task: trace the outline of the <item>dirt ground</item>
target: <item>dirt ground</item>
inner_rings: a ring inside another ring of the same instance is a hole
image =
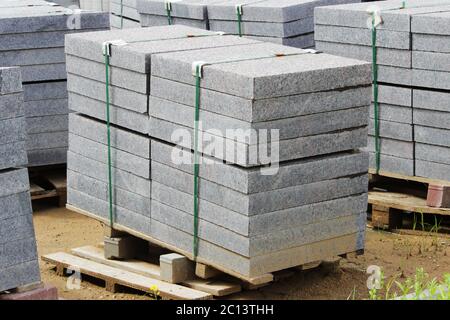
[[[400,280],[405,277],[414,275],[416,268],[423,267],[430,276],[440,278],[446,273],[450,273],[450,238],[446,236],[438,237],[432,234],[421,236],[396,234],[368,229],[365,254],[348,260],[344,259],[341,263],[341,268],[333,272],[321,269],[316,269],[297,273],[293,276],[271,285],[254,291],[243,292],[229,297],[235,299],[347,299],[354,291],[356,299],[366,299],[368,296],[366,283],[369,276],[366,272],[368,266],[373,265],[381,267],[387,278],[397,276]],[[62,251],[68,251],[73,248],[85,245],[93,245],[102,241],[103,231],[101,224],[94,220],[61,208],[55,208],[52,204],[40,203],[34,207],[34,218],[38,247],[38,251],[40,255]],[[56,275],[51,265],[40,262],[41,272],[43,281],[58,287],[60,297],[67,299],[93,299],[97,300],[124,299],[138,300],[151,298],[138,292],[108,293],[101,284],[94,281],[83,281],[80,290],[67,290],[66,285],[67,279]]]

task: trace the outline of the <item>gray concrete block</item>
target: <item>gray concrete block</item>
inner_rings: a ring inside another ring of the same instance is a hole
[[[125,89],[144,94],[149,94],[148,89],[148,82],[147,75],[143,73],[139,73],[116,67],[111,67],[109,74],[109,82],[111,86]],[[70,55],[67,55],[67,72],[81,77],[94,80],[102,83],[106,83],[105,78],[105,64],[85,59]]]
[[[404,123],[411,124],[413,123],[412,114],[412,107],[407,107],[395,105],[380,103],[379,108],[378,116],[380,120],[384,120],[387,121]],[[375,117],[374,105],[372,105],[370,109],[370,118],[374,119]]]
[[[412,64],[413,68],[420,69],[430,70],[435,71],[439,71],[450,72],[450,54],[435,52],[413,51],[412,54]]]
[[[412,16],[411,21],[411,31],[414,33],[428,34],[445,35],[450,35],[450,28],[448,24],[450,20],[450,7],[447,2],[447,5],[443,5],[442,7],[436,8],[435,13],[420,14]]]
[[[104,182],[108,182],[108,167],[103,163],[84,157],[73,152],[69,151],[67,154],[67,161],[69,169],[90,177]],[[138,194],[144,197],[150,197],[151,182],[147,179],[142,178],[120,169],[113,167],[112,174],[112,185],[116,186],[130,192]]]
[[[238,192],[202,178],[200,180],[200,197],[216,204],[245,215],[252,215],[290,208],[307,204],[329,200],[354,194],[366,192],[367,185],[364,185],[367,179],[367,175],[358,175],[351,177],[346,177],[330,180],[316,182],[304,185],[300,185],[247,195]],[[193,194],[193,175],[185,173],[162,164],[152,161],[152,180],[162,183],[181,191]]]
[[[314,33],[307,33],[309,34],[304,34],[297,36],[290,37],[284,38],[275,37],[259,36],[244,36],[247,38],[256,40],[260,41],[273,43],[299,48],[313,48],[315,44],[314,39]]]
[[[194,84],[196,79],[192,75],[192,62],[203,61],[210,65],[205,66],[201,83],[202,88],[214,90],[250,99],[261,99],[268,98],[357,86],[364,86],[370,83],[370,65],[365,62],[322,54],[306,54],[300,49],[266,43],[260,43],[252,45],[230,47],[226,50],[216,48],[183,52],[176,52],[154,55],[152,59],[152,75],[189,84]],[[272,58],[275,54],[289,54],[284,57]],[[240,61],[223,63],[223,61],[240,60]],[[316,81],[325,77],[328,81]]]
[[[415,71],[411,69],[396,67],[379,65],[378,68],[378,82],[388,84],[408,86],[413,86],[413,71]]]
[[[62,147],[58,148],[42,149],[31,150],[27,150],[28,160],[28,167],[29,167],[58,164],[63,164],[67,162],[67,147]]]
[[[441,72],[428,70],[424,70],[412,69],[412,85],[418,87],[422,87],[426,88],[437,89],[450,90],[450,85],[447,83],[450,79],[450,72]]]
[[[272,99],[253,100],[253,101],[235,96],[211,90],[203,89],[200,94],[201,103],[200,108],[204,110],[249,122],[259,122],[305,115],[322,112],[345,109],[351,106],[366,106],[370,104],[371,87],[365,86],[366,87],[350,88],[342,90],[309,93],[276,98]],[[195,107],[195,87],[190,85],[157,77],[151,77],[151,96],[162,98],[178,103]],[[384,96],[392,97],[393,93],[387,91],[380,87],[380,99]],[[396,98],[403,95],[397,94]],[[387,94],[382,94],[386,91]]]
[[[381,143],[380,153],[386,155],[409,159],[414,159],[414,142],[403,141],[387,138],[380,138],[380,145]],[[373,153],[376,151],[375,144],[375,136],[368,136],[368,145],[367,150]]]
[[[381,154],[380,157],[380,170],[401,174],[403,175],[414,176],[414,160],[397,157]],[[370,168],[376,168],[376,157],[374,153],[370,153]]]
[[[136,132],[144,134],[148,134],[148,115],[135,112],[112,105],[110,105],[110,121],[111,123]],[[93,99],[71,92],[70,91],[69,100],[69,108],[74,111],[79,112],[85,115],[104,121],[107,119],[105,102]]]
[[[431,110],[447,112],[449,110],[448,106],[450,102],[450,95],[446,92],[442,92],[429,90],[417,89],[413,89],[413,102],[414,108]]]
[[[199,176],[208,180],[243,193],[249,194],[292,186],[305,184],[323,180],[327,180],[349,175],[359,174],[367,172],[368,163],[367,154],[359,152],[349,152],[293,161],[280,164],[278,171],[272,175],[264,175],[260,168],[255,168],[249,169],[228,165],[216,159],[201,155],[199,159]],[[185,150],[166,144],[156,141],[152,141],[152,160],[166,165],[190,174],[194,173],[193,159],[193,155],[191,151]],[[175,154],[186,160],[186,163],[178,163],[172,159]]]
[[[416,143],[415,149],[415,153],[416,159],[439,163],[443,164],[450,165],[450,148],[446,147],[432,145],[419,143]]]
[[[113,167],[126,171],[140,177],[148,179],[150,178],[150,160],[142,158],[127,152],[114,148],[110,148],[111,158],[111,162]],[[107,145],[95,142],[95,141],[78,136],[71,133],[69,135],[69,150],[90,159],[103,163],[106,168],[108,164],[108,149]]]
[[[149,15],[140,13],[141,27],[148,27],[163,26],[168,25],[168,17],[160,15]],[[208,20],[202,20],[194,19],[179,17],[172,17],[172,24],[177,25],[182,25],[202,29],[209,30]]]
[[[110,140],[111,146],[117,149],[125,151],[145,159],[150,159],[150,137],[142,135],[111,125],[110,128]],[[106,123],[79,114],[73,113],[69,115],[69,132],[88,139],[107,145],[107,128]]]
[[[312,15],[301,19],[288,22],[261,22],[243,21],[241,24],[241,31],[243,35],[263,36],[280,37],[290,37],[310,33],[314,31],[314,19]],[[210,30],[219,31],[234,34],[238,34],[238,23],[235,21],[236,17],[233,21],[225,20],[209,20]]]
[[[34,236],[33,222],[32,217],[32,210],[22,214],[17,212],[15,217],[10,218],[6,219],[0,220],[0,246],[7,243],[11,243],[22,240],[26,236]]]
[[[28,173],[27,169],[12,169],[10,170],[4,170],[0,172],[0,197],[11,195],[23,192],[29,192],[29,184]]]
[[[420,109],[414,108],[413,110],[414,124],[416,124],[424,126],[437,128],[450,130],[450,112],[436,111]]]
[[[0,120],[0,145],[22,141],[26,140],[27,126],[25,121],[25,117],[21,117],[5,119],[6,120]]]
[[[73,189],[103,201],[109,201],[109,192],[108,190],[109,186],[107,182],[100,181],[78,172],[70,170],[70,167],[67,172],[67,186]],[[149,197],[144,197],[115,186],[113,186],[113,204],[150,218],[150,207],[151,201]]]
[[[68,188],[67,196],[68,198],[68,203],[91,214],[107,220],[109,222],[109,203],[95,198],[70,188]],[[151,219],[141,215],[115,205],[113,208],[113,222],[118,223],[124,226],[147,235],[151,235]]]
[[[396,105],[408,107],[412,107],[412,88],[407,88],[394,86],[384,85],[379,85],[378,90],[378,102],[384,104]]]
[[[54,82],[48,82],[40,83],[24,84],[23,86],[24,102],[42,100],[59,99],[63,99],[67,98],[67,94],[66,81],[58,81]]]
[[[0,275],[0,291],[4,291],[16,288],[25,285],[32,283],[40,282],[40,275],[39,264],[37,258],[35,260],[23,263],[1,270]]]
[[[450,147],[450,130],[443,129],[437,128],[433,128],[416,125],[414,132],[414,140],[417,142],[434,145],[442,146],[446,147]]]
[[[312,135],[359,127],[368,125],[368,118],[369,110],[368,106],[364,107],[353,108],[353,106],[347,106],[347,108],[341,110],[295,117],[256,123],[246,122],[218,114],[207,111],[201,111],[199,117],[202,126],[201,130],[205,132],[216,130],[222,134],[222,136],[226,136],[227,130],[257,130],[254,132],[260,132],[260,130],[279,130],[279,139],[283,140]],[[150,96],[150,103],[151,107],[149,111],[150,119],[153,117],[187,127],[194,128],[195,110],[196,108]],[[251,145],[258,143],[258,136],[254,133],[246,143]]]
[[[24,107],[27,117],[42,117],[47,116],[66,115],[69,113],[68,104],[68,99],[50,99],[48,100],[42,100],[28,101],[24,103]]]
[[[206,5],[212,3],[218,2],[218,0],[183,0],[181,1],[176,1],[172,2],[172,8],[171,15],[174,17],[179,17],[199,20],[203,20],[207,18],[207,9]],[[167,14],[164,0],[137,0],[136,7],[139,12],[145,14],[149,14],[162,16],[166,16]],[[166,20],[167,23],[167,17]]]
[[[24,116],[25,113],[23,105],[23,95],[21,91],[20,93],[8,94],[0,96],[0,119],[7,119],[19,117]]]
[[[23,82],[36,82],[45,81],[62,80],[66,80],[66,69],[64,63],[55,63],[53,64],[35,65],[29,66],[25,66],[21,67]]]
[[[433,162],[418,160],[417,158],[415,162],[416,166],[416,175],[422,177],[450,181],[450,165],[442,164]]]
[[[20,68],[14,67],[2,67],[0,70],[0,95],[4,95],[13,93],[22,92],[22,80]]]
[[[415,51],[438,52],[439,53],[450,53],[450,45],[448,42],[448,36],[444,35],[430,34],[422,34],[412,33],[412,50]]]
[[[318,41],[333,42],[360,45],[371,46],[371,31],[368,27],[362,28],[356,28],[340,27],[325,25],[316,25],[314,30],[315,34],[315,40]],[[407,32],[401,32],[381,29],[377,31],[376,47],[378,47],[394,49],[409,50],[411,45],[410,38],[410,34]]]
[[[405,123],[394,122],[390,121],[380,120],[379,122],[380,136],[382,137],[395,139],[405,141],[413,141],[413,132],[412,125]],[[373,136],[375,135],[375,120],[370,118],[369,134]]]
[[[330,41],[322,41],[315,39],[315,48],[320,51],[327,53],[371,62],[372,60],[372,50],[371,46],[365,45],[350,44]],[[404,49],[403,50],[380,47],[377,50],[377,60],[378,64],[382,65],[402,67],[407,68],[411,68],[411,51]]]
[[[30,134],[51,132],[68,131],[68,113],[63,115],[48,116],[28,117],[26,119],[26,127],[27,125],[26,131]]]
[[[0,206],[2,209],[0,212],[0,221],[13,218],[15,217],[29,214],[31,216],[32,211],[31,206],[30,196],[28,190],[18,193],[16,193],[5,196],[0,197]]]
[[[139,93],[124,89],[114,86],[110,86],[109,91],[110,102],[115,105],[139,113],[148,113],[148,97],[144,94]],[[69,73],[67,76],[67,88],[70,92],[74,92],[106,103],[106,85],[103,83],[82,77]]]
[[[128,43],[125,47],[114,46],[112,51],[113,53],[110,60],[110,65],[138,72],[149,73],[151,56],[154,53],[206,48],[218,46],[224,47],[242,44],[252,43],[252,40],[231,36],[221,36],[214,32],[178,25],[164,26],[152,28],[151,33],[145,28],[96,32],[80,34],[68,35],[65,44],[65,53],[103,63],[104,63],[104,57],[102,53],[103,42],[120,39]]]
[[[68,132],[66,129],[65,131],[49,132],[28,134],[28,137],[26,142],[27,150],[47,149],[67,147],[68,145]]]
[[[247,145],[235,140],[229,139],[215,135],[208,136],[214,140],[214,148],[206,148],[210,143],[203,139],[199,145],[203,153],[241,166],[248,167],[258,166],[265,163],[264,156],[268,154],[266,151],[276,147],[279,149],[278,161],[283,161],[292,160],[314,156],[356,149],[367,146],[367,127],[360,127],[351,129],[309,136],[286,140],[281,140],[278,144],[264,143],[256,145]],[[184,136],[193,137],[193,129],[154,118],[150,118],[150,122],[149,131],[151,136],[170,143],[175,143],[184,148],[193,149],[193,139],[181,139],[181,141],[172,134],[176,131]]]
[[[171,283],[179,283],[194,278],[194,263],[184,256],[175,253],[160,255],[160,266],[161,272],[160,274],[161,280]]]
[[[333,219],[347,215],[351,212],[362,212],[367,204],[367,194],[361,194],[297,207],[268,213],[251,216],[246,216],[203,199],[200,199],[199,211],[199,215],[205,220],[244,236],[254,236],[283,230],[309,224],[328,219]],[[154,181],[152,185],[152,199],[192,215],[193,214],[192,195],[167,186]]]
[[[0,170],[1,170],[13,167],[18,167],[26,165],[28,161],[27,158],[27,154],[25,148],[25,141],[20,141],[18,142],[4,144],[0,145]]]

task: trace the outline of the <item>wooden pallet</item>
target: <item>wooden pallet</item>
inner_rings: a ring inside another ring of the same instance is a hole
[[[30,184],[30,192],[32,200],[47,199],[53,198],[57,199],[59,207],[65,207],[67,200],[67,193],[66,170],[65,166],[57,165],[59,166],[50,166],[29,168]]]

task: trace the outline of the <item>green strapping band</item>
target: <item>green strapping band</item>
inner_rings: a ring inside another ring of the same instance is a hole
[[[110,53],[109,48],[104,48],[105,52],[104,51],[105,61],[105,71],[106,93],[106,109],[107,131],[107,139],[108,161],[108,189],[109,211],[110,227],[113,227],[114,220],[113,216],[112,181],[112,171],[111,150],[111,146],[110,123],[110,106],[109,83],[109,79],[110,57]],[[106,46],[110,46],[107,43]]]
[[[172,25],[173,22],[172,19],[171,13],[172,9],[172,5],[170,1],[167,1],[165,4],[166,12],[168,20],[168,25]]]
[[[236,8],[237,19],[238,25],[238,34],[241,38],[242,36],[242,19],[243,9],[242,5],[237,5]]]
[[[372,17],[372,71],[373,89],[374,109],[375,135],[375,139],[376,173],[378,174],[380,170],[380,148],[381,144],[380,139],[379,110],[378,97],[378,76],[377,53],[377,46],[376,48],[377,33],[375,23],[375,15],[373,12]]]
[[[121,0],[120,4],[121,8],[120,14],[121,18],[121,28],[122,30],[124,25],[123,10],[123,0]]]
[[[199,241],[198,237],[199,211],[199,162],[198,139],[199,119],[200,99],[200,95],[201,87],[200,89],[201,75],[201,66],[197,65],[195,70],[196,82],[195,110],[194,135],[194,228],[193,251],[193,256],[195,261],[198,255],[198,245]]]

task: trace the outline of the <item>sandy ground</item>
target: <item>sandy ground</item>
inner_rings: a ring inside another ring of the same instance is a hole
[[[397,276],[400,280],[404,277],[414,275],[416,268],[423,267],[430,276],[439,278],[446,273],[450,273],[450,237],[402,235],[368,229],[365,255],[341,261],[341,268],[334,272],[321,269],[316,269],[297,273],[293,276],[271,285],[254,291],[244,292],[228,297],[234,299],[347,299],[354,291],[356,299],[364,299],[368,297],[366,284],[368,276],[366,272],[368,266],[375,265],[382,267],[383,271],[387,278]],[[37,238],[38,250],[40,255],[62,251],[68,251],[73,248],[85,245],[93,245],[102,241],[103,233],[101,224],[94,220],[61,208],[55,208],[49,204],[42,203],[35,206],[34,220]],[[58,287],[61,298],[70,299],[94,299],[98,300],[121,299],[148,299],[150,298],[138,292],[109,293],[103,288],[102,284],[94,281],[83,281],[80,290],[70,290],[66,288],[67,279],[56,275],[51,265],[40,262],[41,272],[43,281]]]

